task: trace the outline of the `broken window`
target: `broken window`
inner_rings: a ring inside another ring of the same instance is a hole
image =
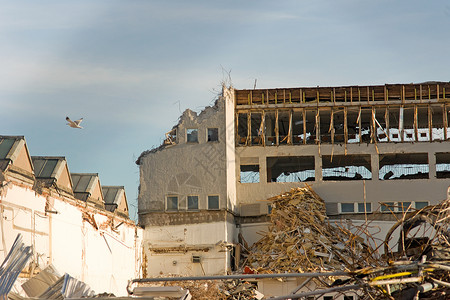
[[[187,197],[188,203],[188,210],[198,210],[199,206],[198,205],[198,196],[192,195]]]
[[[290,112],[286,111],[279,111],[278,116],[278,120],[279,144],[290,144],[290,140],[291,120],[291,116]]]
[[[371,164],[370,155],[336,155],[332,156],[326,155],[322,157],[322,172],[323,180],[326,181],[334,180],[338,181],[345,180],[370,180],[372,177],[371,168]]]
[[[260,178],[259,165],[241,165],[240,168],[240,182],[243,183],[258,183],[260,182]]]
[[[190,128],[188,129],[186,129],[187,138],[187,142],[196,143],[198,142],[198,129]]]
[[[251,144],[254,145],[262,145],[263,141],[262,142],[263,134],[263,130],[262,125],[263,127],[262,120],[262,114],[253,112],[251,114]]]
[[[304,125],[303,115],[301,111],[294,111],[292,115],[292,143],[295,144],[303,144],[304,136],[304,129],[303,125]]]
[[[177,211],[178,209],[178,196],[167,196],[166,201],[166,210],[169,211]]]
[[[428,153],[409,153],[401,154],[381,154],[379,157],[379,180],[406,179],[425,179],[429,178]]]
[[[315,181],[315,163],[314,156],[294,156],[290,157],[267,157],[267,182],[294,182]]]
[[[218,128],[208,128],[207,131],[208,136],[207,137],[207,141],[209,142],[213,142],[218,141]]]
[[[208,195],[208,209],[211,210],[218,210],[219,208],[219,196],[217,195]]]
[[[436,178],[450,178],[450,153],[436,153]]]
[[[271,111],[265,113],[264,131],[265,135],[265,145],[275,145],[277,144],[276,135],[276,113]]]
[[[237,123],[237,144],[240,145],[247,145],[248,129],[248,124],[247,113],[240,113],[238,114]]]

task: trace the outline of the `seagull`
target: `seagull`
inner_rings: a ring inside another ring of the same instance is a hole
[[[77,128],[81,129],[84,128],[79,125],[82,122],[83,118],[79,119],[80,120],[73,121],[68,117],[66,117],[66,121],[68,122],[67,125],[73,128]]]

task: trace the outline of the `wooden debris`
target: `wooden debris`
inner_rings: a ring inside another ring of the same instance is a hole
[[[267,199],[271,202],[272,210],[270,215],[271,221],[268,230],[261,239],[251,247],[243,266],[249,266],[259,273],[307,272],[344,270],[350,271],[371,266],[377,266],[377,260],[371,257],[372,250],[364,243],[362,238],[353,234],[344,228],[330,225],[327,219],[324,201],[307,185],[306,187],[293,189],[289,192]]]

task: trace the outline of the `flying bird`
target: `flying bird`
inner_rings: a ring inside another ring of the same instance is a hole
[[[73,128],[77,128],[81,129],[84,128],[79,125],[82,122],[83,118],[79,119],[80,120],[73,121],[68,117],[66,117],[66,121],[68,122],[67,125]]]

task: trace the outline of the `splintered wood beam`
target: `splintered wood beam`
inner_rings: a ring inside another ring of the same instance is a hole
[[[247,114],[247,132],[246,145],[248,145],[251,140],[251,114],[249,111]]]
[[[348,108],[346,107],[344,107],[344,143],[347,144],[348,142],[348,129],[347,118]]]
[[[361,117],[362,107],[360,106],[358,118],[359,135],[359,143],[363,142],[362,141],[362,127],[361,129],[362,124]]]
[[[448,137],[447,136],[448,121],[447,110],[448,109],[446,104],[443,104],[443,108],[442,106],[443,112],[443,117],[444,133],[444,140],[447,140]]]
[[[388,138],[389,141],[390,139],[390,134],[389,117],[389,109],[387,106],[385,109],[385,121],[386,131]]]
[[[320,116],[319,114],[320,110],[317,110],[317,111],[315,119],[316,135],[316,143],[320,143]]]
[[[277,109],[275,112],[275,127],[276,141],[276,145],[279,145],[279,127],[278,120],[279,116],[278,111]]]
[[[303,144],[306,144],[306,137],[307,139],[306,134],[306,112],[305,108],[302,109],[303,125]]]
[[[428,103],[428,119],[429,135],[429,141],[431,142],[433,141],[432,126],[432,110],[430,105]]]
[[[288,133],[287,144],[292,144],[292,119],[293,119],[292,117],[293,113],[291,109],[289,112],[289,128]]]
[[[265,110],[263,110],[261,114],[261,134],[262,144],[265,148]]]
[[[419,138],[418,131],[418,109],[417,105],[414,105],[414,131],[415,141],[417,141],[419,140],[418,136]]]
[[[372,114],[371,131],[371,142],[376,143],[377,139],[377,128],[375,122],[375,109],[376,108],[372,107]]]

